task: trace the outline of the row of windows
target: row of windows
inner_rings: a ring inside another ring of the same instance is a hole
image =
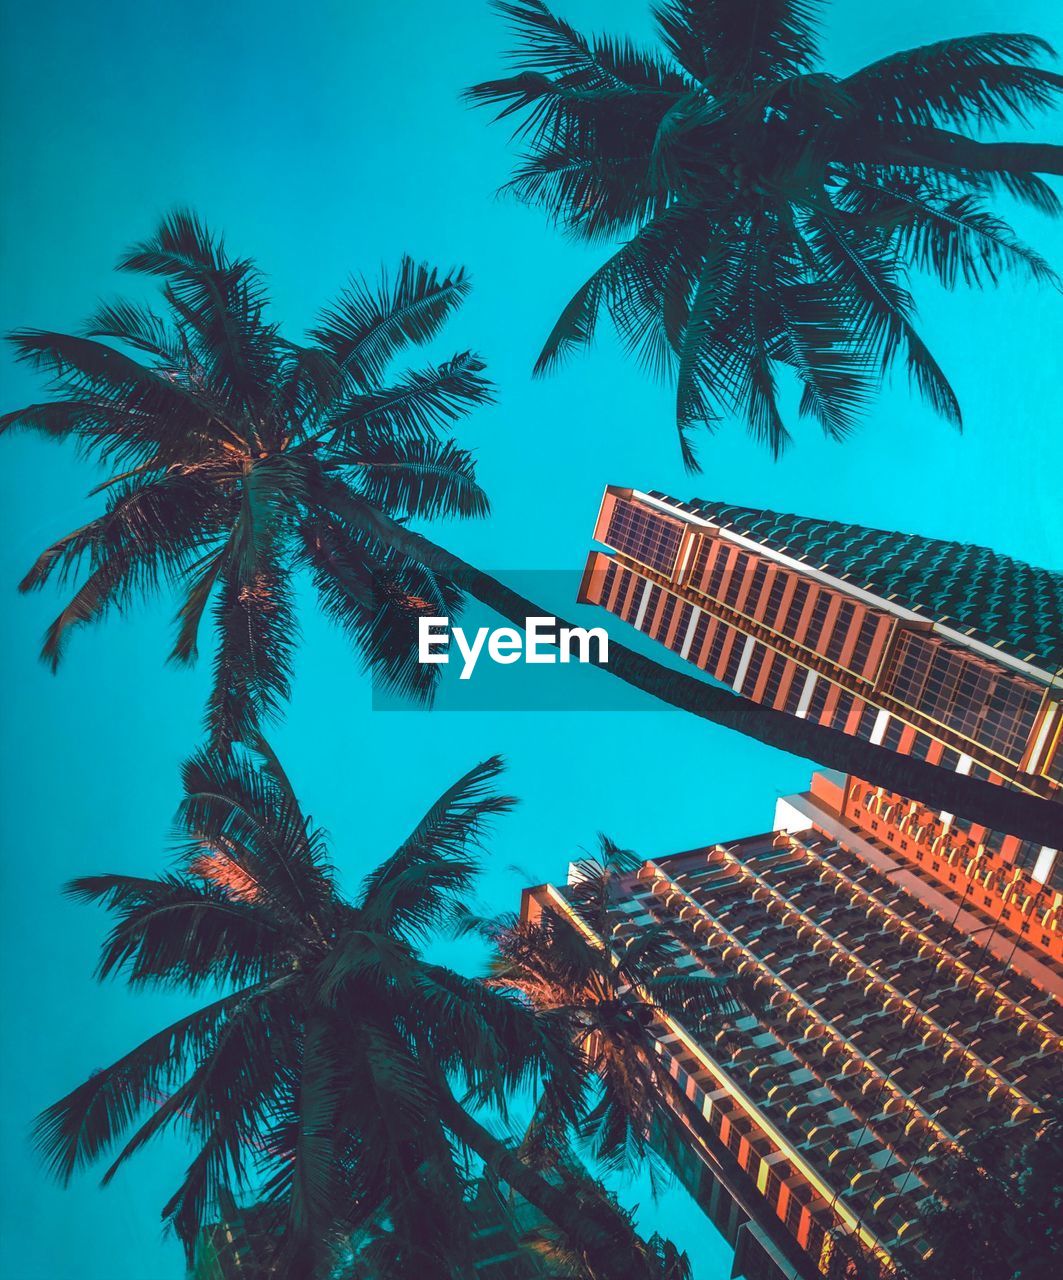
[[[689,580],[693,587],[808,647],[821,650],[831,661],[840,661],[856,619],[859,605],[843,597],[824,647],[827,616],[840,593],[811,584],[808,580],[717,539],[705,538],[700,545]],[[864,610],[860,619],[847,667],[864,675],[875,637],[884,615]],[[814,602],[807,627],[802,631],[800,622],[806,603],[814,591]],[[792,581],[795,586],[784,614],[779,616],[787,588]],[[756,565],[750,575],[750,564]],[[764,592],[770,576],[770,587]]]
[[[1018,761],[1026,749],[1043,692],[1031,683],[993,668],[950,645],[909,631],[901,637],[886,676],[885,689],[891,696],[1010,760]]]

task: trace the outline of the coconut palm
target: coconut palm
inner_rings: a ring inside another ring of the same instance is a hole
[[[600,1273],[646,1279],[632,1231],[623,1216],[595,1197],[565,1194],[487,1128],[479,1111],[490,1106],[503,1113],[510,1093],[546,1076],[556,1098],[582,1090],[579,1068],[548,1020],[500,991],[427,960],[421,949],[466,904],[489,822],[513,803],[492,787],[501,767],[496,758],[475,767],[438,798],[397,851],[369,875],[353,902],[343,897],[322,833],[303,814],[280,767],[265,747],[261,769],[241,751],[197,754],[185,767],[179,827],[183,840],[174,872],[160,876],[100,875],[74,881],[68,890],[78,901],[102,903],[115,917],[98,965],[99,977],[123,975],[132,988],[164,988],[207,997],[205,1003],[93,1075],[38,1118],[36,1145],[60,1180],[107,1154],[106,1182],[156,1135],[173,1128],[190,1138],[195,1155],[163,1212],[193,1258],[202,1229],[224,1213],[229,1190],[253,1187],[259,1202],[256,1236],[276,1276],[302,1280],[329,1273],[338,1249],[365,1225],[386,1220],[401,1248],[405,1274],[467,1277],[471,1246],[463,1199],[464,1153],[471,1152],[578,1245]]]
[[[1053,51],[1033,34],[988,34],[947,40],[886,56],[845,77],[821,69],[817,0],[659,0],[653,9],[662,49],[644,50],[621,38],[589,39],[555,16],[542,0],[507,0],[496,5],[514,28],[513,75],[476,85],[467,96],[517,120],[523,154],[508,188],[581,240],[624,243],[574,294],[546,341],[535,369],[542,373],[591,341],[602,311],[610,315],[626,348],[654,371],[675,377],[680,442],[687,466],[696,469],[690,429],[735,414],[777,456],[791,439],[780,408],[779,369],[788,369],[801,390],[800,409],[836,440],[848,435],[886,372],[899,360],[928,404],[959,426],[961,415],[955,392],[915,327],[910,273],[927,270],[947,286],[982,285],[1013,268],[1039,281],[1056,280],[1049,267],[986,203],[1001,190],[1048,215],[1062,207],[1039,173],[1063,174],[1063,145],[981,141],[964,130],[1020,124],[1053,102],[1063,78],[1033,64]]]
[[[923,1226],[932,1249],[915,1271],[915,1280],[1048,1280],[1058,1274],[1063,1262],[1063,1119],[1057,1107],[1044,1115],[1018,1151],[1012,1134],[997,1130],[980,1135],[965,1154],[954,1156],[942,1185],[948,1189],[948,1202],[936,1201],[928,1212]]]
[[[197,655],[201,624],[208,609],[218,638],[207,725],[216,744],[245,738],[287,699],[296,629],[294,576],[302,569],[314,580],[323,608],[353,634],[366,661],[386,681],[422,694],[433,670],[414,661],[405,631],[415,604],[445,614],[459,607],[450,584],[378,543],[355,514],[357,502],[371,503],[395,518],[482,515],[489,509],[469,454],[440,434],[467,410],[491,399],[481,360],[468,351],[418,370],[391,371],[397,353],[435,337],[469,290],[464,271],[443,273],[407,258],[376,284],[356,280],[322,315],[306,346],[286,341],[267,316],[264,280],[252,261],[235,258],[192,214],[179,212],[164,220],[155,236],[124,254],[119,268],[162,279],[166,316],[127,301],[101,306],[80,335],[25,330],[11,335],[19,357],[55,377],[56,398],[4,416],[2,424],[75,439],[81,449],[116,472],[92,492],[104,495],[105,512],[44,550],[20,585],[26,591],[87,569],[71,598],[47,631],[41,656],[56,668],[74,627],[96,621],[165,585],[179,593],[172,661],[189,664]]]
[[[657,1010],[680,1019],[691,1033],[705,1033],[740,1010],[732,979],[725,975],[685,974],[675,967],[671,935],[663,926],[641,925],[634,931],[617,905],[628,898],[625,885],[637,872],[642,861],[602,835],[599,853],[574,862],[567,895],[571,908],[592,932],[590,941],[567,919],[548,909],[533,919],[507,917],[480,925],[495,947],[491,981],[497,989],[518,994],[565,1029],[589,1077],[599,1082],[593,1105],[580,1116],[580,1131],[591,1143],[596,1159],[608,1168],[627,1171],[644,1165],[653,1153],[647,1142],[677,1098],[675,1082],[655,1046],[655,1032],[660,1030]],[[567,1099],[546,1089],[526,1142],[528,1151],[549,1162],[556,1143],[567,1141]]]
[[[455,618],[467,592],[519,627],[549,611],[425,537],[410,521],[483,515],[489,507],[468,452],[443,435],[462,414],[490,398],[481,360],[468,352],[412,372],[389,371],[400,351],[435,339],[470,287],[463,270],[444,273],[407,259],[375,285],[356,280],[321,316],[306,344],[292,343],[269,318],[263,278],[250,259],[237,258],[189,212],[165,218],[155,236],[123,256],[120,267],[161,280],[165,317],[136,302],[102,306],[81,335],[25,329],[12,335],[19,357],[54,377],[53,397],[0,417],[0,430],[29,429],[76,445],[114,473],[96,487],[105,511],[44,550],[21,584],[23,591],[74,578],[77,586],[46,634],[42,657],[55,668],[73,631],[169,587],[177,597],[174,662],[194,662],[205,616],[215,631],[214,679],[206,716],[211,740],[219,749],[253,737],[287,700],[297,633],[296,603],[299,575],[309,576],[324,611],[342,627],[375,677],[415,699],[429,703],[442,666],[417,661],[416,622],[424,613]],[[1051,803],[931,765],[758,704],[658,662],[611,639],[605,670],[670,705],[996,830],[1052,845],[1059,812]]]

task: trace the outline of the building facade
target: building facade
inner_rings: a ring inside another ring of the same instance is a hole
[[[734,1275],[750,1280],[884,1277],[899,1273],[927,1251],[921,1214],[934,1193],[947,1193],[949,1160],[971,1136],[999,1125],[1019,1144],[1062,1085],[1063,1003],[1044,989],[1053,976],[1047,963],[1030,957],[1026,974],[967,932],[968,917],[942,893],[928,901],[925,880],[838,814],[842,787],[822,776],[808,793],[780,802],[773,831],[648,862],[625,879],[614,905],[609,937],[596,936],[561,886],[541,885],[523,895],[526,919],[554,912],[593,945],[618,948],[626,937],[654,924],[667,930],[674,971],[738,975],[751,1013],[727,1019],[699,1038],[660,1011],[654,1021],[655,1043],[675,1084],[655,1140],[681,1179],[735,1249]]]
[[[604,496],[593,536],[604,549],[591,551],[580,587],[580,601],[607,609],[740,695],[936,764],[1051,798],[1063,798],[1063,577],[983,548],[704,500],[683,503],[665,495],[609,486]],[[1051,961],[1063,978],[1063,860],[1056,850],[985,829],[850,777],[841,793],[840,815],[892,851],[940,891],[1015,938],[1022,953]]]

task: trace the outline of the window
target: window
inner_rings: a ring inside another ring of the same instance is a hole
[[[786,668],[786,660],[782,655],[772,654],[769,663],[768,673],[763,694],[761,700],[762,705],[772,706],[778,692],[783,674]]]
[[[996,854],[1001,852],[1006,836],[1004,833],[988,830],[983,833],[982,842],[988,852]]]
[[[711,644],[705,667],[709,672],[715,672],[721,657],[727,636],[734,630],[719,622]]]
[[[758,601],[770,566],[767,561],[762,560],[757,563],[751,582],[749,590],[740,606],[746,614],[755,615]]]
[[[807,581],[799,580],[796,587],[781,628],[782,632],[791,638],[795,636],[798,622],[804,606],[810,591],[810,585]]]
[[[844,601],[840,608],[826,648],[826,656],[833,661],[837,661],[841,656],[855,612],[855,605],[849,601]]]
[[[1024,839],[1019,844],[1012,860],[1014,866],[1024,869],[1030,869],[1035,865],[1040,855],[1040,847],[1032,842]]]
[[[807,676],[807,672],[802,668],[796,668],[791,682],[783,708],[787,713],[794,714],[798,706]]]
[[[621,589],[626,602],[621,613],[622,619],[627,622],[633,622],[638,610],[642,594],[645,587],[645,581],[627,570],[627,585]]]
[[[768,650],[762,644],[754,644],[750,659],[739,691],[746,696],[751,696],[756,686]]]
[[[865,704],[861,713],[856,729],[856,736],[866,739],[870,739],[878,716],[878,708],[869,704]]]
[[[722,543],[716,543],[716,553],[713,570],[706,588],[706,594],[719,599],[720,589],[724,576],[729,558],[729,547]]]
[[[730,606],[734,606],[740,592],[746,567],[749,562],[750,557],[742,552],[738,552],[734,560],[733,565],[728,575],[728,579],[723,599],[724,603]]]
[[[641,625],[640,629],[648,629],[651,623],[662,594],[662,588],[654,584],[650,588],[645,610],[641,610],[641,601],[643,593],[643,588],[637,588],[633,598],[633,611],[632,622],[637,622],[640,610],[642,612]]]
[[[660,621],[655,629],[655,638],[662,642],[664,641],[678,602],[678,598],[668,593],[661,615]],[[652,618],[651,610],[647,609],[647,622]]]
[[[718,544],[708,536],[700,535],[698,549],[694,559],[693,567],[689,574],[688,580],[695,589],[702,589],[706,572],[710,559]]]
[[[874,638],[879,626],[879,614],[867,613],[861,622],[853,652],[848,664],[851,669],[861,674],[864,672]]]
[[[840,694],[830,721],[830,727],[843,730],[855,701],[854,695],[844,689]]]
[[[1017,762],[1027,745],[1041,699],[1041,690],[1030,682],[1000,670],[948,643],[907,632],[901,637],[886,677],[885,688],[891,695],[968,738]]]
[[[681,607],[674,637],[669,647],[678,653],[682,648],[688,630],[690,618],[693,612],[693,606],[685,601]],[[665,638],[667,632],[661,631],[661,639]]]
[[[746,638],[739,634],[735,638],[722,678],[724,683],[733,685],[740,664]]]
[[[788,575],[777,570],[771,586],[761,619],[769,625],[773,625],[789,580]]]
[[[659,572],[670,575],[674,568],[684,527],[678,522],[625,499],[617,499],[612,513],[604,540],[608,545]]]
[[[829,594],[821,591],[817,594],[807,629],[803,637],[798,637],[808,648],[816,649],[831,602]]]
[[[820,678],[817,682],[811,697],[805,718],[810,721],[818,723],[824,709],[827,698],[832,686],[826,679]]]

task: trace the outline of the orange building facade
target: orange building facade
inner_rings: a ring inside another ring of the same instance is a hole
[[[608,487],[593,534],[604,549],[591,551],[580,588],[580,601],[602,606],[743,697],[950,768],[1051,798],[1063,798],[1063,577],[981,548],[706,501],[680,502],[665,495]],[[1063,861],[1058,852],[942,814],[851,777],[836,802],[841,816],[989,928],[1009,934],[1018,950],[1063,978]]]
[[[725,1019],[699,1038],[659,1010],[654,1025],[656,1047],[675,1082],[656,1141],[680,1178],[735,1250],[733,1276],[753,1280],[892,1277],[928,1251],[920,1221],[934,1194],[947,1194],[948,1160],[974,1135],[996,1126],[1020,1144],[1062,1085],[1063,1002],[1048,990],[1055,978],[1047,963],[1029,956],[1018,969],[1007,953],[970,935],[968,914],[866,837],[853,820],[841,815],[842,787],[824,776],[807,793],[780,801],[773,831],[650,861],[625,879],[616,897],[608,936],[595,934],[566,895],[565,886],[542,885],[524,894],[525,919],[551,912],[581,934],[587,945],[621,951],[625,940],[654,924],[668,932],[672,971],[739,975],[750,1012]]]

